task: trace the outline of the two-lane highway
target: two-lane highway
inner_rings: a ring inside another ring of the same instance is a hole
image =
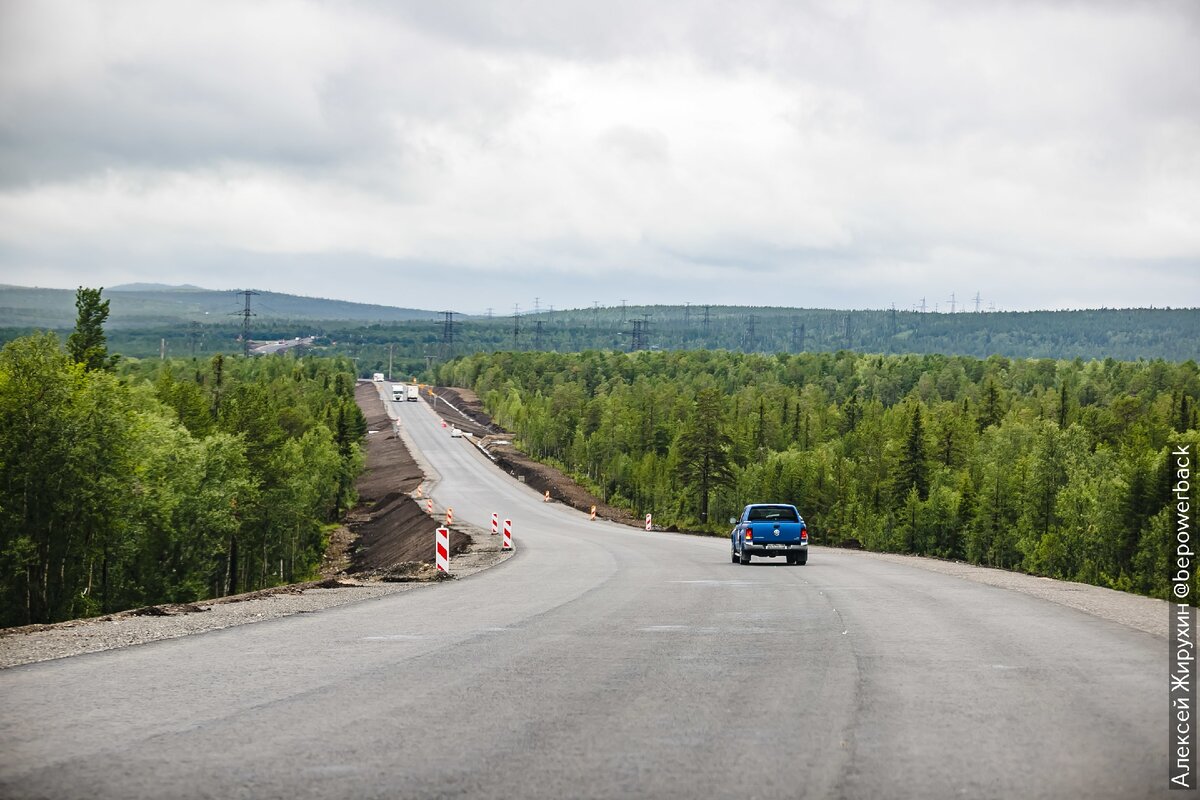
[[[423,403],[395,403],[405,433],[437,475],[430,491],[460,519],[487,529],[493,511],[512,518],[518,555],[497,567],[466,579],[327,611],[0,672],[0,796],[11,797],[909,797],[1130,798],[1166,796],[1165,640],[1033,597],[853,553],[815,549],[807,567],[730,564],[727,541],[646,532],[588,519],[511,480],[441,426]]]

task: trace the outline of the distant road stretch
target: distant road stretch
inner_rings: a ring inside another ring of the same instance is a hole
[[[394,403],[404,429],[437,479],[428,486],[439,506],[453,506],[455,518],[487,530],[493,511],[512,520],[517,556],[473,577],[390,597],[186,638],[5,670],[0,673],[0,797],[135,797],[492,797],[1133,798],[1167,796],[1166,639],[1029,596],[852,552],[814,548],[807,567],[757,559],[748,567],[730,563],[729,541],[648,532],[598,521],[551,502],[496,470],[465,439],[451,438],[423,403]]]
[[[315,337],[304,337],[287,340],[281,340],[269,342],[253,344],[251,348],[251,353],[256,354],[272,354],[284,351],[299,346],[307,346],[311,345]]]

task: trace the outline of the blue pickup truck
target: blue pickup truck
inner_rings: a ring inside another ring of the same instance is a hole
[[[752,555],[771,557],[785,556],[789,565],[803,565],[807,563],[808,553],[808,534],[806,524],[794,506],[781,504],[755,504],[746,506],[740,518],[731,518],[730,523],[736,525],[731,533],[731,550],[733,563],[750,564]]]

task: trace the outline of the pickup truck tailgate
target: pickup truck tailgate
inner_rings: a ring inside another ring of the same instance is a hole
[[[795,544],[801,541],[802,524],[797,522],[771,521],[752,521],[747,526],[752,533],[751,540],[756,547],[769,547],[774,544]]]

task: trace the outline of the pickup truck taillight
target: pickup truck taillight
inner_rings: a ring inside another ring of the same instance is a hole
[[[806,543],[808,540],[808,534],[806,526],[802,527],[801,534],[800,538],[802,543]]]
[[[752,540],[753,536],[753,532],[752,528],[747,528],[745,532],[745,538],[747,541]]]

